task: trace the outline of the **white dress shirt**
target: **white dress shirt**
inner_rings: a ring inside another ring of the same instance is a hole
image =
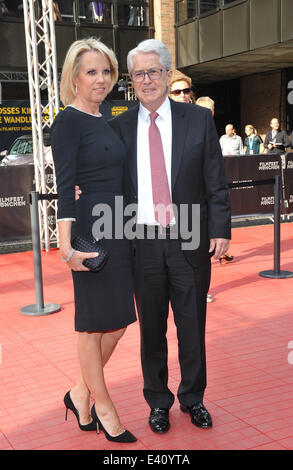
[[[276,142],[277,131],[273,130],[272,131],[272,143],[275,144]]]
[[[222,154],[225,156],[230,155],[239,155],[244,154],[243,145],[241,137],[237,135],[232,135],[234,136],[230,137],[225,134],[220,138],[220,145],[222,150]]]
[[[151,169],[150,162],[149,139],[148,134],[150,123],[150,112],[141,103],[140,106],[138,116],[137,139],[137,166],[138,188],[138,202],[137,223],[141,224],[158,225],[158,223],[155,219],[152,190]],[[166,169],[170,193],[171,195],[171,163],[172,141],[172,119],[170,102],[168,97],[157,111],[158,116],[155,122],[160,131],[165,159]]]

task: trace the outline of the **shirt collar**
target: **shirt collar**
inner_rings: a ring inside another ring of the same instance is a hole
[[[171,110],[170,99],[169,101],[168,95],[165,100],[162,104],[156,111],[159,115],[160,118],[166,119],[169,114],[170,114]],[[149,121],[150,110],[146,109],[140,102],[139,113],[140,117],[145,121]]]

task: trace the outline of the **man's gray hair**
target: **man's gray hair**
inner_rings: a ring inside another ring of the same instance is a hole
[[[130,75],[133,69],[133,58],[139,53],[156,53],[159,57],[159,61],[162,66],[167,70],[172,70],[172,58],[169,50],[165,44],[160,41],[153,39],[143,40],[137,47],[129,51],[127,58],[127,64]]]

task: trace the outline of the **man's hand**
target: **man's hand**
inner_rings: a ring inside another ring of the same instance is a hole
[[[77,184],[75,187],[75,201],[77,201],[82,193],[82,191],[81,191],[79,186]]]
[[[210,253],[215,250],[214,258],[217,259],[218,259],[222,256],[227,252],[229,248],[230,241],[229,239],[219,238],[213,238],[211,239],[210,240],[210,247],[209,251]]]

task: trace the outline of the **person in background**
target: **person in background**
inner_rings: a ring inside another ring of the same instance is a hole
[[[267,153],[276,154],[282,154],[286,152],[286,147],[290,147],[290,142],[288,136],[286,132],[280,129],[279,121],[277,118],[273,118],[270,123],[271,128],[266,135],[264,143],[264,148],[267,149]]]
[[[58,3],[55,1],[53,1],[53,15],[54,21],[62,21],[62,16],[60,12]]]
[[[212,115],[214,118],[215,112],[215,102],[210,97],[206,96],[202,97],[200,97],[196,100],[196,104],[207,108],[211,110]],[[232,262],[234,260],[234,256],[231,255],[227,252],[225,252],[219,259],[221,265],[224,264]],[[207,298],[207,302],[212,302],[213,300],[212,295],[208,293]]]
[[[192,83],[191,78],[187,76],[179,71],[175,70],[172,75],[172,80],[171,78],[169,97],[176,101],[195,104],[195,98],[192,89]]]
[[[6,5],[4,0],[0,0],[0,17],[4,16],[8,14],[8,9]]]
[[[225,128],[225,134],[221,136],[220,140],[220,144],[222,151],[223,156],[233,156],[240,155],[244,153],[243,144],[241,137],[237,135],[233,124],[227,124]]]
[[[58,113],[51,128],[51,143],[55,167],[58,192],[58,210],[57,217],[61,257],[72,272],[74,288],[75,312],[75,329],[78,333],[78,355],[81,371],[80,379],[64,397],[66,412],[70,409],[75,415],[81,430],[86,431],[101,429],[108,440],[118,442],[135,442],[136,438],[128,431],[123,428],[106,386],[103,369],[128,325],[136,321],[133,294],[133,283],[130,242],[125,238],[115,238],[115,234],[102,236],[99,241],[109,254],[109,259],[101,271],[93,272],[86,268],[82,262],[87,258],[97,257],[99,253],[85,253],[72,249],[71,239],[78,235],[90,240],[93,238],[93,226],[97,219],[92,209],[98,205],[109,206],[114,215],[116,196],[123,197],[123,169],[127,155],[123,143],[99,112],[99,107],[118,80],[118,64],[114,52],[95,37],[76,41],[70,46],[63,65],[60,89],[60,96],[66,108]],[[83,193],[81,198],[75,203],[75,185],[79,185]],[[90,395],[95,401],[89,414]]]
[[[207,96],[202,96],[204,97],[199,97],[196,101],[196,103],[197,105],[205,107],[211,110],[213,118],[215,114],[215,102],[211,98]]]
[[[245,138],[244,145],[244,150],[246,155],[250,155],[259,154],[261,153],[260,149],[261,145],[263,142],[262,138],[258,135],[257,134],[256,130],[253,125],[249,124],[248,123],[245,127],[245,134],[248,136]]]

